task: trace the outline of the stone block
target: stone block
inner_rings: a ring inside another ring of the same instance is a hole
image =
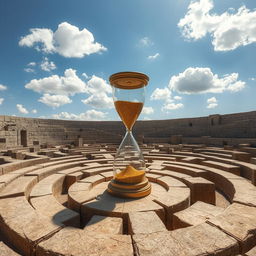
[[[210,219],[212,217],[214,217],[222,213],[224,210],[223,208],[215,206],[199,201],[196,202],[196,203],[184,210],[173,214],[173,229],[183,228],[185,227],[198,225],[203,223]]]
[[[84,176],[84,173],[80,171],[76,172],[70,174],[67,174],[65,178],[65,187],[68,188],[74,183],[79,180]]]
[[[32,189],[37,182],[37,178],[35,177],[21,177],[17,179],[16,179],[8,185],[2,190],[0,194],[0,198],[5,198],[17,196],[24,196],[27,198],[28,198]]]
[[[80,227],[80,215],[76,212],[69,209],[60,204],[53,195],[45,195],[47,196],[35,197],[30,199],[30,201],[33,207],[39,212],[43,215],[49,217],[53,223],[59,225],[63,224],[72,226],[76,227]]]
[[[128,220],[128,233],[133,235],[134,234],[143,234],[157,232],[166,231],[166,228],[164,224],[158,216],[154,211],[148,211],[146,212],[131,212],[127,215],[129,215]]]
[[[232,173],[237,175],[240,176],[240,167],[235,165],[214,161],[210,161],[210,160],[208,161],[203,161],[202,164],[207,166],[216,168]]]
[[[90,255],[99,256],[134,256],[131,238],[130,236],[126,235],[107,234],[98,232],[91,232],[84,230],[77,229],[71,228],[64,228],[46,241],[40,242],[36,250],[36,256],[55,255],[71,255],[92,256]]]
[[[256,219],[256,208],[236,203],[234,203],[227,208],[226,208],[224,212],[216,217],[212,218],[206,221],[213,225],[224,231],[224,232],[229,234],[239,241],[240,246],[242,254],[246,252],[253,247],[256,243],[256,225],[255,227]]]
[[[43,216],[38,212],[34,210],[25,197],[19,196],[20,197],[9,198],[0,200],[0,226],[1,232],[8,241],[20,251],[21,251],[23,255],[31,255],[33,251],[36,244],[43,239],[51,235],[60,230],[63,226],[56,225],[48,218]]]
[[[207,224],[202,224],[197,226],[180,229],[174,231],[156,232],[149,234],[135,234],[133,237],[134,242],[139,252],[139,256],[162,256],[175,255],[184,256],[207,255],[214,255],[218,256],[231,255],[237,255],[239,252],[239,247],[237,241],[223,232],[218,229]]]
[[[86,225],[84,229],[85,231],[92,232],[102,233],[109,234],[122,234],[123,232],[123,220],[122,218],[112,217],[108,217],[104,216],[94,215],[91,219]]]
[[[184,178],[184,181],[190,189],[191,191],[191,204],[192,204],[198,201],[201,201],[206,203],[215,205],[215,199],[216,201],[215,194],[215,184],[212,182],[200,177],[191,177],[189,178]]]
[[[251,156],[251,154],[246,152],[233,151],[232,154],[232,159],[245,162],[250,162]]]

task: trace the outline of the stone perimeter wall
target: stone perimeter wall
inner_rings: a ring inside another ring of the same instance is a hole
[[[166,120],[138,121],[135,125],[134,130],[135,136],[139,142],[150,143],[171,143],[175,144],[184,143],[201,143],[209,145],[235,145],[243,143],[249,143],[256,147],[256,111],[224,115],[211,115],[206,117]],[[120,143],[125,131],[121,122],[117,121],[73,121],[46,119],[42,119],[26,118],[10,116],[0,116],[0,149],[22,146],[32,146],[46,144],[57,145],[64,144],[77,143],[78,138],[83,138],[83,143]]]

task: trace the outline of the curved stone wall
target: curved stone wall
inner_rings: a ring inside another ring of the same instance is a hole
[[[212,115],[204,117],[179,119],[143,121],[138,121],[134,128],[134,133],[138,141],[146,143],[161,142],[170,142],[174,144],[185,143],[201,143],[209,145],[235,145],[243,143],[249,143],[254,146],[256,145],[256,111],[224,115]],[[83,138],[83,143],[119,143],[124,135],[124,128],[121,122],[117,121],[70,121],[64,120],[42,119],[27,118],[10,116],[0,116],[0,148],[4,148],[22,146],[27,146],[47,144],[58,145],[58,144],[77,143],[79,138]]]

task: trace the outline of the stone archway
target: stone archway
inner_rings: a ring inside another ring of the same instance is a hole
[[[27,131],[25,130],[21,130],[20,133],[20,143],[23,147],[27,147]]]

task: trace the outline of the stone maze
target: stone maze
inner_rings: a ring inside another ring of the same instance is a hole
[[[118,144],[84,144],[80,139],[80,145],[75,147],[71,145],[40,147],[36,145],[28,147],[21,146],[14,148],[1,150],[0,163],[0,256],[24,255],[29,256],[57,255],[76,256],[130,255],[143,256],[162,256],[166,255],[183,256],[208,255],[231,256],[235,255],[256,256],[256,148],[243,144],[236,146],[212,147],[201,144],[177,144],[161,143],[141,144],[147,168],[146,175],[152,185],[152,192],[149,196],[138,199],[125,199],[112,196],[106,192],[107,185],[113,176],[113,160]]]

